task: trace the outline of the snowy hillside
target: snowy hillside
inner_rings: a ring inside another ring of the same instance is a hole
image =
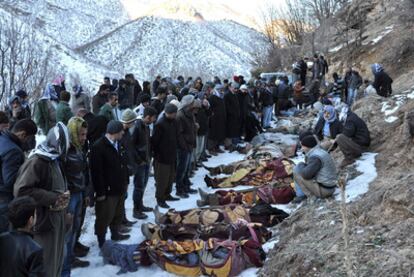
[[[248,75],[254,61],[254,54],[266,51],[266,44],[262,35],[254,30],[231,21],[211,21],[194,22],[152,17],[144,17],[128,24],[108,35],[79,49],[83,53],[91,60],[98,61],[107,66],[113,67],[116,71],[125,72],[130,71],[135,73],[142,79],[152,78],[157,74],[176,76],[178,74],[208,77],[213,75],[230,76],[234,73]]]
[[[64,45],[70,48],[78,47],[109,32],[115,28],[129,21],[127,14],[119,0],[80,0],[82,1],[70,0],[63,1],[55,0],[1,0],[0,8],[5,10],[15,15],[20,19],[30,24],[34,25],[36,29],[49,36]]]

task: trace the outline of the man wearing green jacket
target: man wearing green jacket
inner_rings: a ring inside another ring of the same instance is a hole
[[[69,105],[70,95],[70,93],[66,91],[61,91],[60,96],[60,101],[56,109],[56,122],[62,122],[66,125],[71,117],[73,117],[73,114]]]
[[[104,116],[108,121],[115,120],[117,120],[117,117],[115,109],[118,104],[118,94],[114,92],[111,92],[108,96],[108,100],[106,104],[101,107],[99,114],[100,115]]]

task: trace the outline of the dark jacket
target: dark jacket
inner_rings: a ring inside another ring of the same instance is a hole
[[[178,138],[178,148],[189,152],[193,150],[196,146],[196,128],[194,114],[190,111],[185,108],[178,111],[177,116]]]
[[[240,136],[241,134],[241,116],[240,105],[237,94],[235,94],[231,92],[230,92],[226,94],[225,93],[224,100],[226,108],[226,137],[231,138],[235,138]]]
[[[153,98],[151,101],[151,107],[155,108],[157,110],[158,116],[164,109],[164,104],[161,100],[157,98]]]
[[[134,147],[132,139],[132,134],[131,136],[130,130],[125,130],[124,128],[124,134],[120,142],[124,149],[127,161],[128,175],[131,176],[135,174],[136,170],[136,164],[134,160],[133,153]]]
[[[320,170],[322,167],[322,162],[319,158],[315,157],[312,157],[308,159],[306,164],[304,163],[300,163],[297,165],[297,169],[300,173],[300,174],[305,180],[309,180],[314,178]]]
[[[134,164],[137,166],[145,164],[149,164],[151,159],[151,153],[150,134],[150,130],[148,126],[140,119],[138,119],[135,124],[135,127],[132,135],[132,139],[133,149],[131,149],[132,156]]]
[[[290,88],[285,82],[281,81],[278,87],[278,99],[282,99],[286,100],[290,98],[291,94],[290,92]]]
[[[97,140],[91,150],[90,167],[91,171],[92,183],[97,197],[111,195],[120,195],[126,192],[126,188],[128,183],[128,177],[127,158],[123,147],[121,143],[118,143],[118,152],[115,148],[105,136]]]
[[[205,108],[207,107],[202,106],[198,111],[196,115],[195,114],[196,120],[196,121],[199,125],[199,130],[198,128],[197,135],[200,136],[206,136],[208,132],[209,118],[209,117],[211,113],[211,109]]]
[[[370,138],[370,134],[367,126],[365,122],[353,112],[349,111],[344,125],[342,133],[346,136],[352,139],[353,141],[361,146],[367,147],[369,146],[371,141]]]
[[[68,102],[62,101],[60,101],[56,109],[56,122],[63,122],[66,126],[71,116],[72,118],[73,114]]]
[[[33,240],[30,234],[19,231],[13,231],[9,233],[4,233],[0,235],[0,276],[5,277],[46,277],[43,264],[43,251],[40,245]]]
[[[156,95],[158,87],[160,86],[160,82],[158,80],[154,80],[152,84],[152,94],[155,95]]]
[[[106,128],[108,121],[104,116],[99,115],[95,116],[95,115],[91,113],[87,113],[84,117],[83,119],[87,122],[88,126],[88,128],[87,137],[90,144],[91,145],[93,145],[97,140],[105,135],[106,129]]]
[[[165,164],[175,164],[176,162],[178,142],[178,130],[177,123],[175,119],[168,119],[164,114],[156,123],[153,130],[153,135],[151,139],[151,144],[152,150],[154,154],[154,159],[160,163]]]
[[[31,113],[29,105],[27,105],[24,109],[23,107],[19,113],[18,113],[16,117],[13,117],[13,113],[11,108],[7,107],[6,110],[5,110],[9,118],[10,124],[10,128],[8,129],[12,129],[12,128],[17,121],[24,119],[30,119],[31,117]]]
[[[18,171],[21,166],[24,162],[24,154],[21,148],[21,144],[18,138],[13,134],[8,131],[6,131],[0,134],[0,164],[1,168],[0,173],[0,204],[4,201],[6,203],[10,202],[13,198],[13,186],[17,177]]]
[[[68,151],[65,159],[63,163],[63,168],[67,182],[69,191],[72,193],[77,192],[85,192],[86,190],[87,181],[86,179],[88,167],[86,156],[82,151],[78,150],[72,145],[71,145]]]
[[[328,74],[329,68],[327,61],[324,59],[320,59],[321,73],[323,75],[325,75],[327,72]]]
[[[209,131],[208,135],[209,139],[215,141],[220,142],[224,140],[226,136],[226,108],[223,99],[215,95],[211,95],[209,98],[210,107],[211,111],[211,116],[209,122]]]
[[[272,92],[266,89],[262,88],[260,91],[259,101],[262,105],[262,107],[268,106],[272,106],[274,103]]]
[[[115,91],[118,95],[119,108],[122,110],[124,109],[131,108],[131,102],[130,104],[131,99],[129,96],[130,92],[131,94],[131,89],[124,88],[121,86],[119,86]]]
[[[343,129],[341,122],[337,119],[329,125],[330,129],[331,138],[334,139],[335,139],[337,135],[339,135],[342,131],[342,127]],[[318,121],[314,129],[314,134],[319,138],[317,139],[322,140],[324,138],[323,131],[325,124],[325,120],[323,116],[321,116]]]
[[[392,86],[393,80],[386,72],[382,71],[375,74],[374,84],[373,85],[376,90],[378,95],[385,97],[390,96],[388,95],[392,94]]]
[[[107,95],[104,95],[98,92],[97,94],[93,96],[92,101],[92,110],[95,115],[99,114],[101,108],[106,102],[107,104],[108,99]]]

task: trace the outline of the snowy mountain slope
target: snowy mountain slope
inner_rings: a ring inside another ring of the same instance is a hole
[[[64,45],[70,48],[78,47],[100,36],[129,21],[127,14],[119,0],[82,0],[78,1],[70,0],[63,1],[57,0],[1,0],[0,8],[5,10],[15,15],[20,19],[35,26],[35,28]]]
[[[66,78],[68,89],[76,82],[81,84],[84,88],[84,90],[92,93],[96,91],[97,87],[101,83],[104,76],[119,77],[119,74],[107,67],[95,63],[88,60],[84,57],[50,37],[41,32],[36,28],[31,28],[29,24],[26,25],[28,32],[35,32],[33,43],[32,51],[36,51],[37,55],[44,56],[44,52],[48,51],[49,55],[49,63],[51,76],[45,76],[49,80],[46,82],[51,82],[54,74],[64,74]],[[14,24],[21,24],[22,22],[14,13],[12,14],[0,8],[0,24],[9,25],[14,21]],[[23,23],[27,23],[25,20]]]
[[[259,52],[264,52],[266,48],[265,40],[261,34],[249,28],[231,21],[220,21],[212,22],[208,21],[194,22],[152,17],[144,17],[124,26],[111,34],[78,49],[90,59],[99,62],[116,70],[122,72],[130,71],[136,73],[142,79],[152,78],[157,74],[174,76],[178,74],[209,77],[216,75],[229,76],[234,73],[248,75],[254,61],[253,54]]]

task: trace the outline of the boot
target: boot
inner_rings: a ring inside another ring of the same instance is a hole
[[[201,199],[202,200],[197,200],[196,203],[198,207],[202,207],[207,205],[207,202],[206,201]]]
[[[142,206],[141,211],[144,212],[149,212],[153,211],[153,208],[147,207],[143,205]]]
[[[77,242],[74,247],[74,256],[77,257],[84,257],[88,254],[89,250],[89,247],[87,247],[83,245],[78,242]]]
[[[186,192],[182,191],[177,191],[176,193],[176,197],[177,196],[184,199],[187,198],[189,198],[189,196]]]
[[[139,210],[135,209],[133,211],[133,217],[137,219],[144,220],[142,219],[146,219],[149,217],[146,214]]]
[[[166,199],[166,201],[178,201],[181,199],[179,198],[173,197],[172,195],[168,195]]]
[[[212,178],[207,175],[204,177],[205,184],[206,182],[207,187],[211,187],[212,185]]]
[[[71,266],[72,269],[77,268],[84,268],[89,266],[90,264],[90,262],[88,261],[84,261],[77,258],[75,258],[72,263]]]
[[[118,228],[118,232],[124,234],[129,233],[131,230],[132,229],[124,225],[122,225]]]
[[[165,201],[157,201],[157,205],[160,207],[167,209],[171,208],[170,207]]]
[[[119,241],[126,240],[130,238],[130,235],[126,234],[121,234],[120,232],[116,231],[114,232],[112,232],[111,239],[111,240],[115,241]]]
[[[132,227],[136,222],[137,224],[137,221],[129,221],[126,217],[125,215],[124,218],[122,222],[122,224],[128,227]]]

